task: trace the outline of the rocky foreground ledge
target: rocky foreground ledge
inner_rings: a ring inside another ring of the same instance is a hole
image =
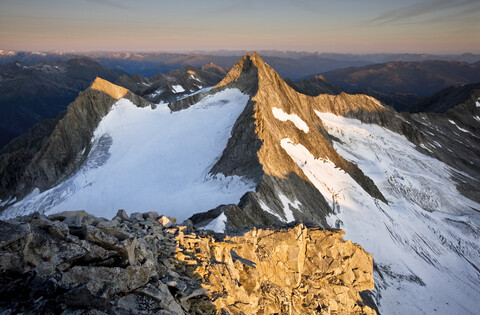
[[[83,211],[65,212],[48,216],[36,214],[7,221],[0,221],[0,313],[49,314],[286,314],[375,314],[374,310],[362,302],[360,291],[373,289],[372,258],[358,245],[342,239],[342,232],[305,227],[301,224],[294,227],[278,229],[253,229],[240,236],[231,237],[195,230],[188,220],[184,225],[176,225],[174,219],[159,215],[155,212],[127,214],[121,209],[112,220],[94,217]]]

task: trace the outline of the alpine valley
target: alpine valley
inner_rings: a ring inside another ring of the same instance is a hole
[[[56,275],[59,288],[38,311],[56,310],[54,304],[73,314],[76,309],[104,311],[108,313],[153,313],[140,303],[137,309],[125,308],[134,294],[155,298],[151,290],[166,290],[169,300],[156,298],[164,313],[279,314],[477,314],[480,307],[480,90],[478,84],[444,91],[417,106],[418,113],[398,112],[370,95],[345,93],[319,76],[292,87],[255,53],[248,53],[228,71],[212,64],[199,68],[190,67],[149,78],[114,72],[115,84],[98,77],[68,105],[66,113],[37,125],[0,150],[0,219],[1,283],[18,283],[1,291],[2,295],[27,287],[34,291],[25,273],[43,279]],[[168,269],[164,257],[168,251],[187,266],[196,266],[196,276],[181,269]],[[89,300],[103,302],[89,305],[89,309],[66,298],[81,286]],[[55,249],[48,258],[35,256],[34,240],[43,239]],[[136,284],[122,285],[127,277],[111,276],[114,268],[145,277]],[[333,93],[314,96],[300,93],[318,83]],[[74,243],[80,253],[60,259],[59,253]],[[4,274],[19,265],[15,282]],[[98,284],[108,268],[111,285]],[[92,255],[91,246],[101,246],[104,254]],[[173,217],[183,224],[164,224]],[[19,302],[23,313],[34,310]],[[2,300],[0,307],[7,308],[12,305]],[[152,245],[156,236],[160,245]]]

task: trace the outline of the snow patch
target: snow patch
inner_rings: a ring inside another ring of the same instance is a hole
[[[172,89],[174,93],[180,93],[185,92],[185,89],[180,85],[172,85]]]
[[[272,215],[273,215],[282,222],[287,222],[286,219],[282,218],[279,214],[270,209],[264,202],[260,200],[259,203],[262,210]]]
[[[165,91],[161,89],[157,89],[157,90],[150,94],[150,97],[155,97],[159,95]]]
[[[217,233],[225,233],[225,227],[227,220],[227,218],[223,211],[218,217],[213,220],[206,226],[201,229],[206,230],[212,230]]]
[[[433,151],[425,146],[422,142],[420,145],[421,149],[422,148],[432,153],[433,153]]]
[[[272,112],[275,118],[283,122],[290,121],[299,129],[306,133],[310,132],[309,131],[309,128],[307,124],[299,117],[295,114],[287,114],[281,109],[276,107],[272,107]]]
[[[456,124],[453,120],[449,120],[450,123],[454,125],[461,131],[465,133],[471,133],[471,132],[463,128],[462,128]]]
[[[300,207],[301,203],[297,200],[296,199],[293,203],[289,198],[282,194],[281,195],[280,193],[279,198],[283,205],[285,217],[286,217],[286,222],[291,222],[295,221],[295,220],[293,213],[293,211],[289,208],[292,207],[297,210],[300,211],[299,205]]]

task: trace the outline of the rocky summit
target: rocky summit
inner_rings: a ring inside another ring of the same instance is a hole
[[[47,216],[36,213],[28,216],[0,222],[0,313],[5,314],[19,313],[28,314],[307,314],[376,314],[375,310],[366,305],[361,296],[368,297],[365,291],[373,289],[373,259],[359,245],[343,240],[341,230],[326,230],[300,225],[276,229],[253,229],[232,237],[194,229],[189,220],[178,226],[173,218],[159,215],[155,212],[126,214],[123,209],[111,220],[96,217],[84,211],[63,212]]]

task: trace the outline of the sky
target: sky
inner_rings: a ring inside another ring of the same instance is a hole
[[[0,0],[0,49],[44,51],[61,50],[90,51],[151,51],[236,50],[262,50],[266,49],[350,53],[480,53],[480,0],[338,0],[334,1],[312,0],[135,0]]]

